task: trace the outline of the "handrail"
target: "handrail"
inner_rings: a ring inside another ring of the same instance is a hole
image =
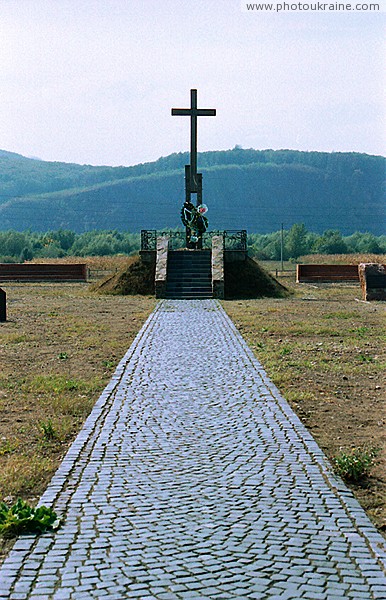
[[[185,231],[155,230],[141,230],[141,251],[156,251],[158,237],[169,237],[169,249],[174,250],[185,247],[186,239]],[[208,249],[212,248],[212,240],[213,236],[222,236],[224,240],[224,251],[234,251],[247,252],[247,234],[246,230],[224,230],[222,231],[215,231],[205,232],[202,237],[202,247]]]

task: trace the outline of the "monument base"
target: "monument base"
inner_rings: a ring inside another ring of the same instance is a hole
[[[362,290],[363,298],[366,301],[386,301],[386,270],[384,265],[376,263],[361,263],[358,267],[358,272]]]

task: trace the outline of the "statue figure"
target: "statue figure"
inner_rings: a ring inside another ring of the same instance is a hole
[[[202,204],[197,207],[195,207],[191,201],[187,199],[184,204],[181,211],[181,219],[187,231],[187,239],[188,247],[195,248],[197,243],[200,241],[208,226],[208,220],[205,215],[208,209],[206,205]]]

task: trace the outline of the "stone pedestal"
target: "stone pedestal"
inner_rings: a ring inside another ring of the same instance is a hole
[[[386,271],[384,265],[375,263],[362,263],[358,265],[358,270],[363,296],[363,300],[368,301],[372,301],[376,300],[381,301],[386,301]]]
[[[156,298],[165,298],[166,296],[167,263],[168,255],[169,237],[158,237],[157,240],[156,263],[155,280],[155,294]]]
[[[223,236],[213,236],[212,241],[212,284],[213,298],[223,299],[225,295],[224,278],[224,241]]]

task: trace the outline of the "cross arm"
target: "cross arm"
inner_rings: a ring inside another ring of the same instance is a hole
[[[191,109],[172,108],[171,111],[172,116],[190,116],[191,114]]]
[[[216,116],[216,109],[188,109],[176,108],[172,108],[171,111],[172,116]]]
[[[216,109],[198,109],[197,111],[197,115],[200,116],[216,116]]]

